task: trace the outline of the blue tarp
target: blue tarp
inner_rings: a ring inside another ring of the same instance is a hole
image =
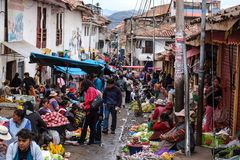
[[[66,67],[54,66],[54,69],[58,71],[66,74],[75,75],[82,76],[88,74],[79,68],[70,68]]]
[[[86,62],[94,64],[104,65],[104,66],[103,70],[104,74],[111,74],[115,72],[115,71],[112,67],[107,64],[106,63],[105,61],[100,59],[101,60],[96,60],[88,59],[83,62]]]
[[[95,63],[88,61],[82,61],[74,60],[66,58],[54,56],[52,56],[36,53],[31,53],[30,58],[30,62],[28,63],[37,63],[46,66],[50,66],[52,67],[57,66],[73,68],[79,68],[88,74],[93,73],[99,74],[100,73],[104,70],[105,66],[102,64],[97,62]]]

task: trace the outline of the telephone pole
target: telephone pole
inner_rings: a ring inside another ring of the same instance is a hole
[[[201,29],[200,46],[200,60],[199,77],[199,91],[198,89],[199,97],[198,105],[197,122],[197,134],[196,138],[197,145],[201,145],[202,141],[202,123],[203,113],[203,109],[204,103],[203,105],[204,93],[204,70],[205,52],[205,37],[206,19],[206,0],[203,0],[202,3],[202,7],[201,24]]]
[[[183,67],[183,51],[185,43],[184,36],[184,1],[182,0],[177,0],[176,3],[176,35],[175,42],[176,46],[175,65],[175,75],[174,79],[175,87],[175,111],[178,112],[182,110],[184,105],[184,81],[183,74],[184,76]]]
[[[153,1],[153,65],[152,63],[153,67],[153,71],[155,71],[155,55],[156,57],[155,52],[155,39],[156,35],[155,32],[155,28],[156,24],[154,23],[156,23],[155,16],[155,10],[154,6],[155,8],[154,0]]]
[[[131,65],[132,67],[134,63],[133,62],[133,56],[134,58],[133,53],[133,17],[131,17],[131,29],[130,33],[131,37],[131,45],[130,43],[131,47],[130,45],[131,53]]]
[[[176,94],[175,92],[176,98],[176,106],[175,111],[180,111],[183,107],[184,105],[185,113],[185,152],[186,156],[190,157],[190,131],[189,110],[189,81],[188,74],[187,57],[185,41],[185,35],[184,28],[185,30],[184,19],[184,0],[177,0],[176,3],[176,46],[175,67],[175,82]]]

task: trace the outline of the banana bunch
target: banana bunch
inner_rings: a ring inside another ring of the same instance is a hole
[[[56,145],[51,142],[50,142],[48,146],[48,151],[53,154],[57,154],[62,155],[64,154],[64,149],[62,145],[60,144],[61,145]]]
[[[160,157],[164,160],[172,160],[173,158],[173,156],[166,152],[164,152]]]

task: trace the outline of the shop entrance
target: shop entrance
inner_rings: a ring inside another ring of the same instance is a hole
[[[6,73],[6,79],[11,81],[16,72],[16,61],[9,61],[11,62],[7,62]]]

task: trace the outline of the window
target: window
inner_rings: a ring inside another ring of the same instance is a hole
[[[63,44],[62,43],[62,35],[63,23],[62,25],[63,19],[62,21],[63,18],[62,13],[57,13],[56,18],[56,46]]]
[[[145,47],[143,49],[143,53],[153,53],[153,41],[145,41]]]
[[[46,12],[47,12],[46,8],[38,7],[37,10],[37,37],[36,44],[37,48],[46,48],[47,36],[46,20]]]
[[[84,29],[84,36],[89,36],[89,29],[90,27],[89,26],[85,26]]]

